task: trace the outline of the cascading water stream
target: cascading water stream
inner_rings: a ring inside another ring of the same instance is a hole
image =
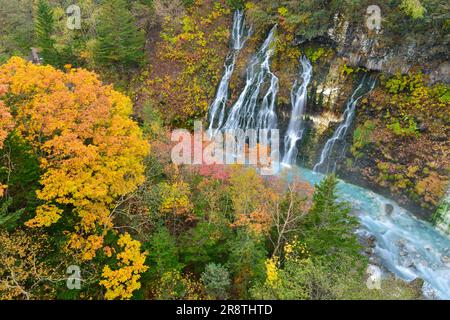
[[[277,127],[277,120],[275,110],[275,102],[278,91],[278,78],[270,71],[270,59],[273,53],[273,49],[271,45],[275,35],[276,26],[274,26],[262,46],[252,58],[247,68],[246,83],[238,99],[233,105],[223,126],[217,129],[263,129],[272,129]],[[270,85],[263,99],[261,107],[257,114],[257,107],[262,87],[267,80]]]
[[[227,57],[224,67],[224,73],[218,87],[215,99],[214,100],[209,109],[209,125],[208,132],[210,136],[214,136],[223,123],[225,115],[225,109],[228,98],[229,84],[235,66],[236,60],[240,51],[243,47],[251,32],[251,29],[246,29],[244,19],[244,15],[242,11],[238,10],[234,14],[232,31],[231,34],[231,44],[232,52]],[[213,129],[215,125],[217,129]]]
[[[235,50],[241,50],[243,47],[245,43],[251,34],[252,31],[251,28],[247,29],[245,28],[244,13],[240,10],[235,10],[233,20],[232,35],[231,39],[232,43],[232,48]]]
[[[373,80],[373,81],[368,92],[364,93],[362,92],[365,82],[366,76],[365,74],[361,82],[355,90],[347,103],[343,116],[344,120],[342,121],[334,132],[333,136],[327,141],[321,153],[320,158],[318,163],[314,166],[313,171],[317,172],[326,164],[325,170],[320,170],[326,173],[330,172],[329,171],[330,159],[334,147],[336,142],[345,138],[346,133],[352,122],[355,114],[356,106],[359,101],[363,96],[372,91],[377,80]]]
[[[302,67],[302,72],[301,76],[302,82],[299,87],[297,81],[295,82],[291,92],[291,97],[292,111],[290,120],[284,140],[285,152],[281,165],[288,166],[295,164],[298,152],[297,143],[302,139],[303,133],[303,117],[307,100],[307,88],[310,82],[312,75],[312,66],[310,62],[306,57],[302,57],[300,60]]]

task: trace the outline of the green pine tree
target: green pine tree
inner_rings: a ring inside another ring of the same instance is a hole
[[[201,275],[201,280],[209,297],[216,299],[223,300],[228,298],[228,292],[231,285],[231,281],[228,269],[224,266],[220,264],[210,263],[206,265],[205,270]]]
[[[95,60],[99,65],[108,66],[119,65],[123,67],[128,66],[139,65],[142,61],[144,57],[144,47],[145,39],[143,33],[138,29],[134,18],[127,7],[127,2],[124,0],[109,0],[103,2],[97,26],[97,46],[95,54]]]
[[[54,47],[55,42],[52,36],[54,29],[53,11],[49,4],[47,0],[38,0],[35,9],[35,14],[34,21],[36,37],[37,41],[37,46],[41,49],[40,54],[42,59],[45,64],[50,64],[56,66],[58,63],[58,55],[56,50]]]
[[[337,180],[332,174],[324,179],[317,186],[313,198],[313,204],[311,210],[305,217],[302,224],[303,236],[310,252],[316,255],[325,255],[332,259],[342,255],[359,256],[359,252],[361,248],[354,231],[358,224],[358,219],[350,215],[350,209],[347,203],[342,202],[338,202],[336,191]]]

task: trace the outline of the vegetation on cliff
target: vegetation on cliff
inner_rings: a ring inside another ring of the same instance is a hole
[[[450,88],[443,84],[428,85],[424,75],[420,73],[405,75],[398,75],[388,78],[382,78],[382,85],[365,100],[358,110],[357,126],[353,136],[352,156],[348,164],[350,170],[359,172],[370,181],[382,187],[388,188],[391,193],[400,197],[406,202],[407,197],[427,209],[435,209],[446,192],[448,184],[449,152],[448,128],[450,109]]]

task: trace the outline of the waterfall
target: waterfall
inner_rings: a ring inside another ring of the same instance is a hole
[[[296,143],[302,139],[304,129],[303,126],[303,120],[302,118],[304,113],[307,100],[307,88],[310,82],[312,75],[312,67],[310,62],[306,57],[302,57],[300,60],[302,67],[302,72],[301,76],[302,82],[299,86],[297,81],[295,82],[291,92],[292,113],[286,134],[284,139],[285,151],[282,162],[283,165],[290,165],[295,164],[298,152],[297,145]]]
[[[242,11],[236,10],[234,14],[231,36],[231,46],[232,52],[227,57],[224,66],[224,73],[218,87],[215,98],[209,109],[209,125],[208,132],[210,136],[214,136],[218,129],[222,126],[225,114],[225,109],[228,98],[229,84],[235,65],[237,57],[240,51],[243,47],[251,32],[251,29],[246,29],[244,19],[244,15]],[[217,130],[214,130],[214,125],[216,125]]]
[[[275,35],[276,26],[274,26],[258,52],[253,56],[247,68],[246,81],[245,85],[238,99],[233,105],[225,123],[221,126],[218,126],[218,129],[262,129],[272,129],[276,127],[277,121],[275,111],[275,102],[278,91],[278,78],[270,71],[270,59],[273,53],[271,46]],[[262,105],[257,114],[257,106],[261,90],[267,79],[270,85],[263,99]]]
[[[365,83],[366,75],[364,75],[363,79],[355,90],[347,103],[343,116],[344,120],[338,126],[333,135],[326,143],[321,153],[319,162],[314,166],[313,171],[317,173],[326,162],[327,166],[325,171],[323,172],[328,173],[329,169],[330,159],[332,152],[336,142],[344,139],[348,129],[350,126],[353,120],[357,104],[362,97],[366,94],[373,90],[376,80],[373,81],[368,92],[364,93],[362,91]]]

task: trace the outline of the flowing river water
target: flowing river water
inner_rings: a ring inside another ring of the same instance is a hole
[[[337,188],[341,199],[349,202],[355,215],[359,218],[362,227],[361,231],[376,237],[374,255],[378,257],[382,265],[388,270],[404,280],[411,281],[420,278],[424,280],[423,292],[426,297],[437,299],[450,299],[450,240],[448,236],[429,223],[416,218],[408,211],[397,204],[393,201],[371,191],[344,181],[340,180]],[[291,174],[299,176],[302,180],[307,181],[313,185],[319,182],[325,176],[305,168],[293,167],[290,170]],[[385,209],[388,204],[394,209],[389,214]]]

